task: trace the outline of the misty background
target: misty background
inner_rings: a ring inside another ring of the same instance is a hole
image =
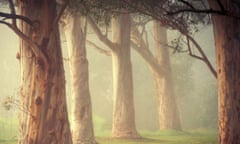
[[[211,73],[207,66],[203,62],[193,58],[185,53],[173,53],[173,49],[169,49],[172,66],[173,77],[175,88],[182,126],[184,130],[199,129],[212,129],[217,130],[217,92],[216,79]],[[19,108],[18,104],[14,104],[12,109],[8,110],[3,106],[6,99],[12,97],[17,100],[19,97],[18,93],[20,85],[20,67],[19,62],[16,56],[19,49],[19,41],[17,36],[8,28],[6,26],[0,25],[0,45],[1,49],[0,56],[0,65],[1,69],[0,74],[0,129],[5,132],[0,134],[3,136],[9,132],[5,131],[5,127],[11,127],[9,131],[14,138],[18,133],[17,122],[17,117]],[[101,53],[91,46],[87,45],[87,53],[89,64],[89,80],[93,111],[94,129],[99,132],[107,130],[111,130],[112,108],[113,104],[112,79],[112,61],[111,56],[107,56]],[[141,131],[149,130],[153,131],[158,129],[158,121],[157,106],[154,81],[151,73],[145,61],[132,49],[132,53],[131,57],[133,69],[134,90],[135,112],[137,129]],[[193,36],[195,38],[203,49],[211,62],[215,66],[215,59],[214,42],[212,26],[207,26],[200,29],[200,31]],[[63,36],[62,38],[62,46],[64,61],[66,81],[66,89],[69,114],[71,113],[71,94],[69,77],[68,56],[66,44]],[[108,50],[97,38],[94,33],[89,33],[87,36],[89,40],[96,43],[99,46],[107,50]],[[150,23],[147,29],[150,40],[149,39],[150,48],[154,49],[153,44],[153,38],[151,33],[152,29],[152,25]],[[175,31],[168,31],[168,40],[169,42],[178,35]]]

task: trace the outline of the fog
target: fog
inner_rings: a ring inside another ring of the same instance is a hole
[[[171,59],[175,90],[178,101],[179,108],[182,125],[184,130],[195,129],[217,129],[217,101],[216,80],[208,68],[206,64],[199,60],[195,59],[184,53],[174,53],[171,49],[169,50]],[[20,69],[19,61],[15,58],[18,51],[18,38],[11,30],[0,24],[0,45],[1,49],[0,56],[0,65],[1,69],[0,74],[0,105],[0,129],[4,129],[8,124],[12,127],[11,132],[15,136],[17,132],[17,113],[20,107],[16,104],[13,104],[13,108],[9,110],[4,109],[3,104],[7,97],[11,96],[15,99],[19,99],[18,93],[20,85]],[[95,48],[87,45],[87,52],[89,64],[89,80],[93,111],[94,125],[95,131],[111,130],[112,108],[113,103],[112,78],[112,64],[111,57],[98,52]],[[149,130],[158,130],[158,119],[156,98],[154,82],[152,75],[147,65],[140,55],[133,50],[131,58],[133,67],[134,89],[135,110],[137,129],[142,131]],[[194,37],[199,43],[205,52],[211,62],[215,66],[215,58],[213,34],[211,26],[207,26],[200,29],[200,32],[196,33]],[[71,110],[71,93],[70,89],[68,60],[64,60],[66,83],[66,87],[69,115]],[[93,33],[88,34],[88,39],[96,43],[107,50],[107,49],[97,38]],[[64,58],[68,58],[66,44],[63,36],[62,41],[62,46]],[[168,34],[169,42],[178,34],[173,31],[169,31]],[[149,31],[150,47],[153,47],[151,33],[151,26],[147,30]],[[3,121],[9,119],[9,121]]]

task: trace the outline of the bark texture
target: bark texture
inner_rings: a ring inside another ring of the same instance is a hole
[[[22,106],[19,117],[19,144],[72,144],[66,104],[65,85],[64,71],[63,69],[62,56],[60,44],[59,33],[57,28],[53,29],[54,20],[56,16],[56,5],[55,1],[44,0],[40,1],[35,0],[30,2],[26,1],[19,1],[19,8],[20,14],[36,22],[31,27],[27,24],[23,22],[20,22],[20,29],[37,44],[39,49],[46,57],[47,61],[43,61],[43,57],[38,57],[29,44],[20,39],[20,54],[21,76],[21,88],[20,92],[21,96],[21,104]]]
[[[135,119],[133,89],[132,67],[130,55],[130,30],[131,26],[130,15],[126,14],[121,15],[117,16],[112,19],[112,42],[117,45],[112,52],[113,71],[114,97],[113,119],[112,130],[112,137],[123,138],[135,138],[139,137],[138,132],[137,134],[135,123]]]
[[[173,82],[172,77],[171,66],[169,56],[168,48],[163,45],[167,43],[167,30],[163,26],[162,27],[158,21],[154,21],[153,24],[153,32],[154,40],[156,51],[156,57],[158,64],[160,67],[164,67],[164,71],[158,75],[156,71],[152,71],[154,76],[155,83],[157,96],[158,104],[159,121],[159,125],[160,129],[170,129],[181,130],[181,126],[180,121],[178,108],[177,103],[177,99],[175,95],[174,85]]]
[[[240,124],[239,126],[240,118],[240,20],[234,18],[222,16],[213,15],[213,22],[215,42],[217,63],[218,87],[218,95],[219,99],[218,108],[218,117],[219,121],[218,125],[219,131],[219,144],[236,144],[240,143]],[[220,0],[226,9],[234,13],[237,9],[239,13],[239,8],[237,8],[233,0],[226,1],[224,0]],[[218,4],[216,2],[209,0],[210,6],[213,8],[217,8]]]
[[[89,79],[88,62],[86,54],[86,49],[85,45],[86,41],[86,17],[78,15],[78,14],[67,11],[66,16],[64,22],[64,29],[67,42],[67,46],[69,51],[70,63],[71,84],[72,106],[72,128],[73,144],[95,144],[96,142],[94,136],[92,117],[92,110],[90,94],[89,87]]]

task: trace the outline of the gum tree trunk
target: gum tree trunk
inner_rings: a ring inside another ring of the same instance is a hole
[[[89,79],[88,62],[86,54],[86,49],[85,45],[86,41],[86,17],[75,14],[67,11],[65,20],[64,29],[67,42],[67,46],[69,51],[70,63],[71,84],[72,104],[72,128],[73,144],[96,144],[94,136],[92,117],[92,110],[90,94],[89,87]]]
[[[136,130],[135,121],[133,90],[132,66],[131,62],[130,53],[130,31],[131,25],[130,16],[127,14],[123,14],[118,16],[117,16],[112,19],[112,42],[117,45],[112,52],[113,71],[114,97],[113,119],[112,130],[112,137],[123,138],[135,138],[139,137],[139,136]]]
[[[219,144],[235,144],[240,143],[240,127],[239,123],[240,119],[240,23],[239,19],[229,17],[213,15],[213,22],[215,42],[217,63],[218,87],[218,95],[219,99],[218,108],[218,116],[219,122],[218,120],[219,136]],[[226,9],[230,11],[235,12],[233,10],[240,9],[235,7],[233,0],[226,1],[220,0]],[[218,8],[217,6],[218,4],[213,1],[209,0],[210,6],[214,8]]]
[[[31,46],[20,38],[20,55],[21,77],[21,88],[20,92],[21,98],[21,109],[19,117],[19,144],[71,144],[71,137],[68,119],[67,107],[66,106],[65,83],[61,49],[58,29],[53,29],[53,22],[56,16],[56,6],[55,1],[41,0],[43,1],[32,0],[34,1],[18,1],[20,14],[36,22],[32,27],[23,22],[20,22],[20,29],[37,44],[44,55],[46,56],[47,62],[42,60],[42,57],[37,57],[35,52],[33,53]]]
[[[159,125],[160,129],[170,129],[181,130],[181,126],[180,121],[178,109],[177,102],[175,94],[174,86],[172,78],[171,66],[169,56],[168,48],[163,45],[167,43],[167,33],[166,28],[163,27],[158,21],[154,21],[153,24],[153,34],[156,51],[156,57],[159,67],[163,67],[164,69],[165,70],[160,73],[159,73],[153,69],[152,70],[155,82],[157,99],[158,101]]]

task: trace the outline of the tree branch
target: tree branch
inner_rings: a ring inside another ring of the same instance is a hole
[[[205,9],[178,9],[180,10],[172,11],[167,11],[167,15],[174,15],[185,12],[196,13],[200,13],[211,14],[215,14],[223,16],[228,16],[233,18],[240,19],[240,18],[239,14],[234,14],[230,12],[223,10],[206,9]]]
[[[27,36],[23,33],[14,25],[1,20],[0,19],[0,23],[3,24],[7,26],[17,34],[18,36],[29,44],[34,54],[38,60],[42,60],[42,61],[45,65],[47,69],[48,67],[48,63],[47,58],[44,53],[40,50],[40,46],[33,41]]]
[[[103,34],[97,25],[94,21],[90,16],[87,16],[87,20],[90,25],[91,26],[93,30],[96,34],[100,41],[101,41],[106,45],[112,50],[114,51],[117,47],[117,44],[114,43],[107,38],[107,36],[103,35]]]
[[[187,38],[187,44],[189,55],[194,58],[198,59],[202,61],[204,61],[204,59],[203,58],[192,53],[191,46],[190,45],[189,38]]]
[[[162,77],[162,75],[161,74],[165,72],[165,69],[161,68],[156,59],[145,42],[144,42],[143,38],[142,38],[140,33],[136,27],[133,27],[131,30],[131,47],[139,53],[148,64],[152,70],[156,71],[159,76]]]
[[[106,55],[107,56],[111,56],[111,52],[107,50],[101,48],[94,43],[88,40],[87,39],[87,44],[88,44],[92,46],[101,53]]]
[[[8,0],[9,4],[9,9],[10,7],[11,13],[12,15],[16,15],[16,10],[15,12],[14,4],[12,0]],[[16,26],[16,19],[14,17],[12,20],[12,24]]]
[[[221,1],[219,0],[217,0],[217,2],[220,7],[221,11],[225,11],[225,9]]]
[[[170,15],[174,15],[185,12],[200,13],[213,14],[224,15],[228,14],[224,11],[209,9],[203,9],[205,10],[197,9],[178,9],[180,10],[172,11],[167,11],[167,14]]]
[[[15,14],[10,14],[2,12],[0,12],[0,17],[4,17],[6,19],[18,19],[22,20],[28,24],[31,25],[33,24],[33,20],[32,22],[29,18],[19,15]]]
[[[197,49],[201,55],[201,56],[203,56],[198,58],[198,56],[192,56],[197,58],[205,62],[209,68],[211,72],[214,76],[216,79],[217,77],[217,73],[216,71],[210,62],[202,49],[198,43],[189,35],[185,35],[187,39],[188,43],[188,47],[190,47],[189,40],[192,42]],[[190,53],[192,52],[190,51],[189,51]]]
[[[191,4],[188,2],[184,0],[177,0],[179,1],[191,8],[191,9],[195,9],[195,7]]]

